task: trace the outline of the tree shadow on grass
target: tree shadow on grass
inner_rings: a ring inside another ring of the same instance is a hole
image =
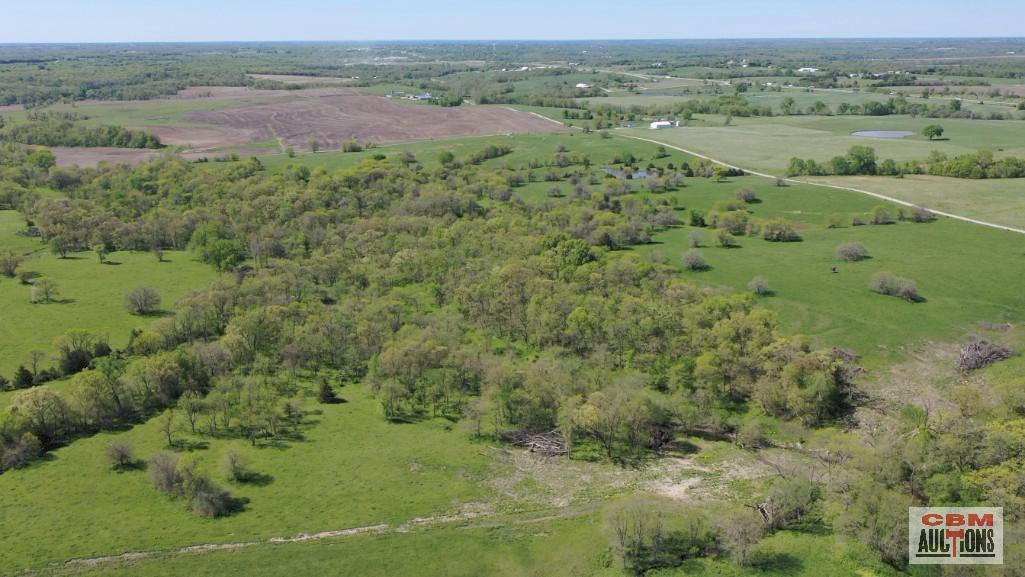
[[[755,569],[762,572],[770,572],[780,575],[796,575],[804,569],[804,563],[798,558],[788,553],[757,551],[752,555],[751,562],[751,566]]]
[[[199,441],[193,440],[183,440],[179,439],[174,442],[172,449],[177,452],[192,452],[202,450],[207,450],[209,447],[209,442],[204,440]]]
[[[112,466],[112,469],[119,474],[136,471],[144,471],[147,467],[146,461],[142,459],[133,459],[123,464],[119,464]]]
[[[258,486],[262,487],[269,485],[274,482],[274,477],[271,475],[248,470],[245,470],[236,476],[235,482],[239,484]]]
[[[120,266],[122,263],[119,261],[104,260],[101,264],[111,266]]]

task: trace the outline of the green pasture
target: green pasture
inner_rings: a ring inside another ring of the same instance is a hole
[[[1025,229],[1025,179],[1003,179],[983,180],[961,179],[923,175],[909,175],[902,178],[857,176],[839,177],[801,177],[806,180],[872,191],[937,210],[999,224]]]
[[[703,272],[682,271],[684,277],[702,284],[729,286],[743,292],[754,275],[768,278],[773,295],[761,299],[761,303],[777,311],[787,330],[812,336],[820,346],[852,347],[871,364],[901,358],[903,346],[926,340],[958,340],[985,321],[1019,321],[1025,317],[1025,296],[1020,289],[1020,280],[1025,277],[1025,236],[941,218],[933,223],[857,226],[829,229],[824,225],[831,214],[840,214],[846,221],[853,215],[866,213],[881,202],[856,193],[810,186],[777,187],[765,179],[746,177],[720,184],[700,179],[689,179],[690,186],[672,194],[678,206],[705,211],[717,201],[732,198],[737,187],[754,188],[762,202],[748,206],[753,218],[786,218],[798,224],[802,242],[775,243],[756,238],[738,237],[739,248],[718,248],[713,231],[686,226],[666,230],[654,236],[656,243],[636,249],[678,265],[680,256],[689,249],[689,235],[696,232],[704,239],[701,251],[712,268]],[[872,275],[882,270],[915,280],[927,302],[913,303],[873,293],[867,289]],[[861,241],[872,258],[858,263],[840,262],[834,255],[835,247],[846,241]]]
[[[38,278],[50,278],[58,284],[59,293],[53,302],[32,304],[30,300],[30,287],[20,283],[18,279],[0,278],[0,301],[3,305],[0,315],[4,329],[0,334],[0,375],[10,378],[20,364],[24,364],[29,353],[34,350],[44,351],[47,355],[40,367],[52,365],[53,340],[71,328],[82,328],[109,337],[112,347],[125,346],[132,328],[147,327],[157,316],[133,316],[123,306],[124,294],[139,285],[146,284],[157,288],[162,298],[161,309],[171,310],[175,302],[190,291],[206,286],[218,277],[210,266],[194,261],[188,253],[177,251],[165,251],[165,262],[159,262],[149,253],[119,252],[108,255],[106,263],[101,265],[93,252],[76,253],[63,260],[45,250],[36,250],[22,263],[21,268],[39,274]],[[24,237],[3,233],[0,237],[0,250],[9,247],[24,253],[42,246],[32,238],[33,245],[24,243]],[[20,217],[13,211],[0,211],[0,223],[7,224]],[[0,393],[0,406],[6,406],[6,399],[12,393]],[[10,232],[11,226],[3,226],[3,232]]]
[[[778,174],[783,173],[792,157],[812,158],[825,163],[834,156],[845,154],[851,146],[862,145],[873,147],[880,159],[891,158],[898,161],[926,159],[931,151],[936,150],[952,155],[968,153],[987,148],[1001,154],[1025,156],[1025,125],[1016,121],[986,121],[980,120],[912,118],[905,116],[866,117],[862,116],[786,116],[766,118],[734,118],[730,126],[719,125],[691,126],[654,132],[643,128],[632,129],[627,133],[648,138],[653,138],[748,168]],[[865,130],[903,130],[913,132],[913,136],[902,139],[867,138],[852,136],[853,132]],[[921,129],[930,124],[939,124],[945,128],[944,139],[931,141],[920,135]]]

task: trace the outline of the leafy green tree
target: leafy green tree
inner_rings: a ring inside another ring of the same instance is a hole
[[[944,130],[942,126],[935,124],[925,126],[922,130],[922,134],[927,137],[930,141],[943,136]]]

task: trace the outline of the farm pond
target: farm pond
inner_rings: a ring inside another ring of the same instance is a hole
[[[876,138],[899,139],[915,134],[910,131],[869,130],[866,131],[861,131],[853,132],[852,135],[857,137]]]

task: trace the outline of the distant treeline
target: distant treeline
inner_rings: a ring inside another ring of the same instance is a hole
[[[87,147],[111,147],[149,149],[161,148],[162,144],[157,136],[145,132],[113,126],[104,126],[90,127],[74,122],[72,116],[56,113],[37,113],[29,115],[29,122],[5,124],[0,118],[0,141],[43,146]]]
[[[935,150],[925,162],[916,160],[901,162],[897,162],[892,159],[877,161],[875,150],[865,146],[853,146],[845,156],[836,156],[828,162],[819,162],[813,159],[792,158],[787,169],[787,176],[867,175],[900,176],[907,174],[928,175],[968,179],[1025,178],[1025,159],[1010,157],[995,159],[992,151],[985,150],[956,156],[952,158]]]

